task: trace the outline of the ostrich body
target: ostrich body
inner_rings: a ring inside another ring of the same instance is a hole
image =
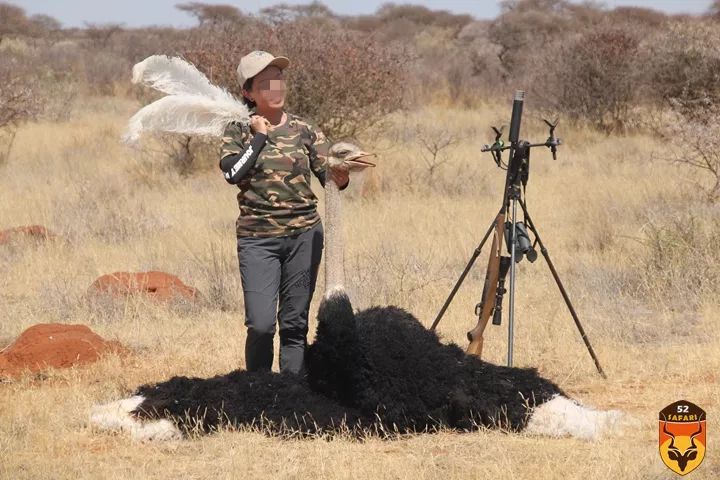
[[[487,427],[554,436],[568,435],[591,440],[619,419],[619,412],[603,412],[584,407],[567,397],[556,384],[539,376],[535,369],[497,366],[466,354],[456,344],[444,344],[412,315],[399,307],[373,307],[356,313],[344,288],[341,203],[338,188],[328,174],[326,183],[325,242],[326,291],[319,309],[316,338],[306,353],[307,375],[237,371],[207,379],[176,377],[164,382],[140,386],[132,397],[93,408],[91,423],[103,429],[127,430],[138,439],[174,439],[193,431],[208,432],[221,425],[255,425],[271,432],[285,434],[322,434],[346,431],[358,433],[370,430],[387,434],[426,431],[444,427],[466,431]],[[374,165],[361,159],[369,155],[350,143],[337,143],[330,149],[329,166],[354,172]]]
[[[308,352],[308,381],[312,389],[368,416],[376,416],[384,429],[402,432],[422,431],[439,427],[473,430],[480,426],[505,428],[517,431],[525,429],[534,433],[552,435],[570,435],[582,438],[594,438],[608,425],[618,420],[619,412],[600,412],[584,407],[568,398],[556,384],[538,375],[536,369],[498,366],[468,355],[455,344],[443,345],[434,332],[429,331],[410,313],[395,306],[375,307],[355,313],[344,286],[341,203],[337,188],[330,179],[326,187],[326,292],[319,310],[316,337]],[[338,144],[333,147],[330,158],[353,172],[373,165],[360,159],[368,154],[351,144]]]

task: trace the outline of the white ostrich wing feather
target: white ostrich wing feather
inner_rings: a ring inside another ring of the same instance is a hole
[[[166,96],[140,109],[129,121],[128,127],[123,137],[124,141],[130,143],[137,141],[142,133],[146,131],[155,131],[179,133],[193,135],[200,135],[221,136],[226,125],[231,121],[249,122],[249,112],[246,106],[234,99],[229,100],[218,100],[199,95],[184,94]]]
[[[136,84],[141,83],[170,95],[199,95],[220,100],[229,100],[234,98],[226,90],[214,85],[193,65],[178,57],[170,57],[163,55],[153,55],[134,65],[132,72],[132,82]]]

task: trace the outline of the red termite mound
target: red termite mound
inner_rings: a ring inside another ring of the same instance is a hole
[[[89,286],[89,293],[108,293],[115,297],[120,297],[135,294],[145,294],[152,298],[164,301],[179,297],[191,300],[199,300],[199,293],[196,289],[185,284],[176,276],[161,271],[137,272],[136,273],[124,272],[117,272],[99,277]]]
[[[12,343],[0,352],[0,376],[17,377],[25,371],[35,373],[47,368],[68,368],[75,365],[91,363],[97,360],[104,354],[112,351],[122,355],[130,352],[118,342],[105,340],[85,325],[45,324],[38,324],[28,328]]]
[[[32,225],[28,226],[17,227],[0,231],[0,245],[12,242],[11,241],[23,238],[30,238],[46,240],[51,240],[57,238],[57,236],[41,225]]]

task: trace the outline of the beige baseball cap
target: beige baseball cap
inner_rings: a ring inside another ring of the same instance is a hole
[[[268,52],[256,50],[242,57],[237,68],[238,78],[241,85],[245,83],[246,80],[256,75],[268,66],[272,65],[276,66],[282,70],[286,68],[289,64],[289,58],[282,56],[275,57]]]

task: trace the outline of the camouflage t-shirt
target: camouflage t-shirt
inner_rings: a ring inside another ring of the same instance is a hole
[[[321,220],[316,207],[317,199],[310,187],[312,171],[324,186],[328,150],[331,144],[322,132],[313,124],[291,113],[286,113],[286,122],[268,133],[268,137],[253,166],[237,184],[240,190],[237,197],[240,211],[236,224],[237,236],[269,237],[293,235],[308,230]],[[230,122],[224,131],[221,158],[239,154],[246,151],[254,137],[249,126],[236,122]]]

